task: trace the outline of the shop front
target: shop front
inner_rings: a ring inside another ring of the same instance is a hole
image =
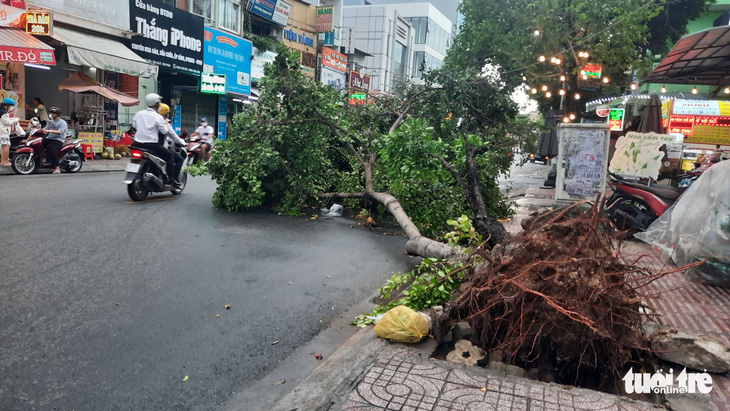
[[[686,171],[694,169],[694,164],[700,155],[711,154],[718,146],[726,151],[730,149],[730,101],[706,100],[695,100],[675,99],[665,101],[662,105],[662,121],[668,132],[672,134],[680,134],[684,136],[681,168]]]
[[[148,62],[158,66],[160,71],[157,92],[170,104],[173,111],[173,124],[178,133],[184,129],[190,132],[196,128],[200,118],[217,118],[218,108],[218,96],[200,92],[203,58],[204,18],[182,10],[158,0],[148,0],[140,1],[130,0],[130,21],[131,31],[135,33],[130,40],[130,48]]]
[[[251,41],[206,26],[204,30],[204,74],[210,74],[210,80],[220,82],[223,87],[201,87],[201,93],[217,95],[218,99],[217,134],[219,139],[225,140],[228,120],[239,111],[239,104],[248,99],[251,93],[251,65],[252,45]],[[212,119],[208,120],[212,124]]]

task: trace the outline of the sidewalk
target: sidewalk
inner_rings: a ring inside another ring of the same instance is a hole
[[[119,160],[113,160],[97,159],[90,161],[84,161],[80,173],[89,172],[99,172],[120,171],[124,171],[130,160],[130,157],[124,157]],[[12,167],[0,167],[0,175],[15,175]],[[38,174],[47,174],[52,172],[52,169],[42,169],[35,172]],[[65,171],[61,172],[65,174]]]

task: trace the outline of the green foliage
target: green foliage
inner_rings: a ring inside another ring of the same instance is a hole
[[[263,36],[255,35],[251,34],[249,37],[254,47],[255,47],[262,52],[276,50],[278,42],[275,39]]]
[[[448,220],[447,223],[453,230],[444,235],[444,239],[448,245],[457,245],[466,246],[470,244],[475,245],[482,242],[482,236],[477,233],[472,225],[471,220],[466,215],[462,215],[456,220]]]

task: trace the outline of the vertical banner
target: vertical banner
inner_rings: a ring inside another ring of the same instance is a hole
[[[224,95],[220,95],[218,103],[218,139],[222,140],[226,140],[227,124],[227,97]]]
[[[333,20],[334,6],[321,6],[317,7],[316,24],[316,31],[320,33],[333,31]]]
[[[182,107],[179,105],[177,105],[172,108],[173,112],[172,125],[174,130],[178,135],[182,132],[181,125],[181,119]]]

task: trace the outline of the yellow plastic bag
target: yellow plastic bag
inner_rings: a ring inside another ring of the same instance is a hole
[[[375,326],[374,331],[377,336],[383,338],[396,342],[411,343],[415,343],[420,341],[427,335],[429,328],[428,322],[418,313],[406,306],[401,305],[393,308],[385,313]]]

